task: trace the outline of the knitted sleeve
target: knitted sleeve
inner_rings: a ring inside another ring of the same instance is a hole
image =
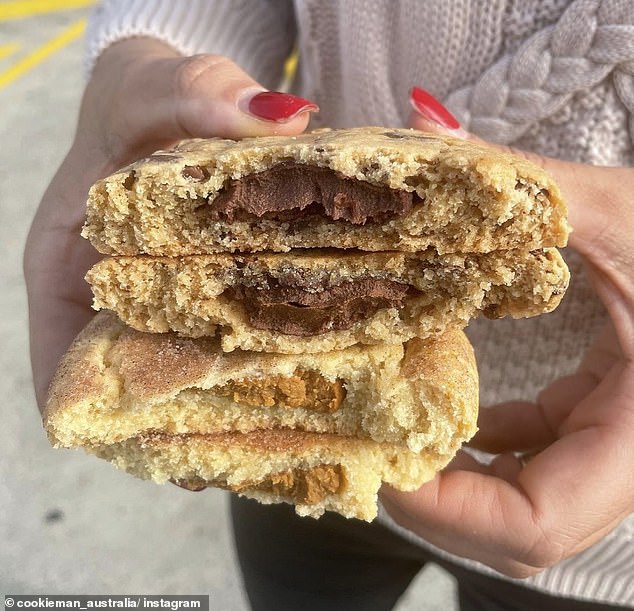
[[[125,38],[150,35],[167,43],[183,54],[209,53],[227,56],[266,87],[275,88],[280,82],[284,61],[295,43],[296,31],[292,0],[190,0],[178,2],[171,0],[103,0],[91,15],[87,33],[87,71],[91,70],[100,53],[114,42]]]
[[[540,30],[526,40],[517,52],[503,57],[484,72],[475,84],[455,91],[447,98],[446,104],[459,119],[462,126],[486,139],[503,143],[513,143],[532,125],[552,115],[564,106],[576,94],[594,87],[608,77],[612,77],[619,98],[630,114],[630,137],[634,143],[634,2],[619,0],[576,0],[571,3],[557,23]]]

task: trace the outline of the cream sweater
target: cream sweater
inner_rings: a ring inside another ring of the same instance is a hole
[[[318,103],[321,109],[314,126],[405,125],[409,111],[407,92],[412,85],[419,85],[441,98],[466,128],[491,141],[507,143],[545,155],[598,165],[632,165],[634,124],[634,1],[622,0],[294,0],[104,0],[91,19],[88,40],[88,65],[112,42],[129,36],[146,35],[161,38],[186,55],[203,52],[227,55],[268,88],[278,87],[284,61],[295,44],[299,47],[299,70],[293,90]],[[531,399],[548,382],[575,369],[581,355],[607,316],[590,288],[575,252],[566,253],[574,277],[568,294],[555,313],[529,320],[474,321],[468,331],[478,353],[483,405],[511,398]],[[600,543],[522,583],[529,587],[558,595],[634,606],[634,519],[632,515]],[[424,547],[433,546],[394,524],[383,511],[379,519]],[[433,550],[475,570],[494,574],[489,567]]]

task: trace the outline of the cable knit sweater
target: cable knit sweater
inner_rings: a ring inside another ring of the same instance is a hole
[[[407,90],[416,83],[441,98],[466,128],[490,141],[505,143],[553,157],[599,165],[632,166],[634,123],[634,2],[630,0],[345,0],[187,0],[105,0],[89,22],[88,65],[112,42],[128,36],[147,35],[163,39],[184,54],[206,52],[230,57],[266,87],[278,87],[284,61],[295,44],[299,49],[299,67],[293,88],[298,94],[318,102],[321,109],[314,126],[405,125],[409,111]],[[474,321],[468,331],[478,353],[483,405],[512,398],[531,399],[548,382],[575,369],[582,353],[607,316],[589,286],[577,255],[565,252],[574,279],[565,300],[555,313],[529,320]],[[598,544],[521,583],[557,595],[634,606],[634,515]],[[379,519],[424,547],[433,546],[398,526],[382,511]],[[490,568],[433,549],[437,553],[479,571],[495,574]]]

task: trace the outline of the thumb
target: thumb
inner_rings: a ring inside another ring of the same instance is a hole
[[[175,106],[176,128],[182,130],[187,137],[203,137],[218,136],[232,138],[272,135],[294,135],[303,132],[309,122],[309,113],[319,110],[317,105],[310,101],[284,92],[268,91],[254,80],[232,61],[223,56],[199,55],[184,59],[175,68],[173,99]]]
[[[287,93],[268,91],[228,58],[217,55],[201,55],[183,57],[164,43],[148,39],[132,39],[117,43],[105,51],[98,63],[85,93],[79,124],[91,128],[78,131],[78,138],[89,139],[96,135],[97,142],[104,143],[107,157],[120,165],[144,154],[168,146],[181,139],[197,137],[222,137],[236,139],[252,136],[293,135],[303,132],[308,124],[310,112],[318,111],[317,104]]]
[[[408,122],[408,127],[422,131],[451,136],[462,139],[473,138],[465,130],[461,128],[460,123],[446,107],[430,93],[418,87],[412,87],[409,98],[412,109]]]

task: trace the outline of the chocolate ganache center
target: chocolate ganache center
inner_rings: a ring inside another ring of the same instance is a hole
[[[239,285],[230,289],[233,298],[239,300],[243,305],[250,323],[254,328],[278,332],[283,334],[306,337],[351,328],[355,323],[373,316],[380,309],[396,307],[401,308],[406,297],[417,290],[410,286],[387,279],[367,278],[360,278],[316,291],[309,291],[301,287],[279,285],[273,280],[268,282],[268,288],[261,288]]]
[[[281,163],[267,170],[227,181],[221,191],[210,203],[212,220],[247,220],[254,217],[283,221],[293,221],[316,215],[361,225],[367,222],[382,222],[396,216],[402,216],[411,210],[415,200],[420,201],[416,194],[350,178],[328,168],[301,164],[291,161]]]

